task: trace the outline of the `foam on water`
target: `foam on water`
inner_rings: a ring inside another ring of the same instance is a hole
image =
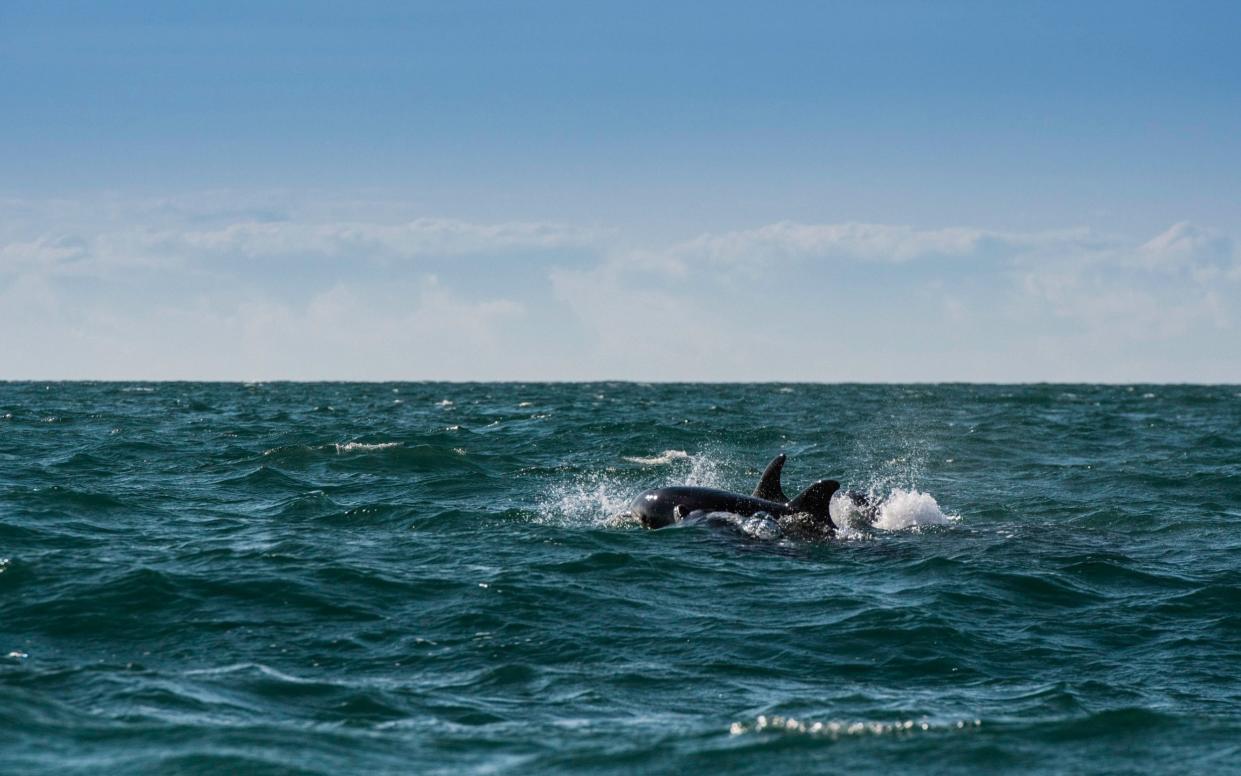
[[[753,723],[734,722],[729,729],[730,735],[736,736],[751,733],[780,733],[832,738],[839,738],[851,736],[872,736],[903,735],[936,731],[960,731],[977,729],[983,725],[980,719],[973,719],[944,722],[925,720],[873,721],[807,721],[779,715],[759,715]]]
[[[646,457],[640,456],[625,456],[624,460],[631,462],[649,466],[671,464],[673,461],[687,459],[690,457],[685,450],[666,450],[658,455]]]
[[[297,445],[274,447],[262,451],[263,456],[289,455],[304,455],[308,453],[328,453],[343,454],[380,451],[401,447],[402,443],[393,441],[373,443],[352,441],[344,443],[332,443],[320,445]]]
[[[365,442],[348,442],[343,444],[339,443],[334,444],[334,448],[337,453],[368,452],[396,448],[402,444],[398,442],[364,443]]]

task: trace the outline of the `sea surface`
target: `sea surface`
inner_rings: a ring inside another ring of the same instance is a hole
[[[1236,773],[1241,772],[1241,386],[923,385],[1,383],[0,388],[0,773],[852,773]],[[770,457],[786,451],[786,492],[825,476],[887,500],[873,519],[840,511],[841,533],[826,542],[794,538],[765,518],[644,530],[622,514],[629,499],[649,486],[690,482],[749,492]]]

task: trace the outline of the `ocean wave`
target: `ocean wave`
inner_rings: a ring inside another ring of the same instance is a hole
[[[401,385],[397,412],[391,384],[154,384],[155,394],[121,393],[125,384],[0,384],[0,462],[0,684],[8,694],[0,714],[0,769],[41,773],[242,770],[328,772],[551,771],[995,770],[1217,772],[1233,769],[1241,719],[1232,667],[1241,656],[1240,407],[1231,387],[945,386],[747,386]],[[789,495],[823,475],[873,497],[875,509],[844,526],[845,541],[818,542],[788,518],[708,516],[719,523],[648,532],[620,514],[643,489],[689,482],[747,493],[776,449],[789,451]]]
[[[400,442],[370,442],[350,441],[342,443],[331,443],[319,445],[291,445],[272,448],[263,451],[263,456],[296,456],[300,454],[311,454],[323,452],[331,452],[339,455],[343,454],[372,452],[397,448],[404,445]]]
[[[951,721],[914,720],[884,721],[865,720],[855,721],[811,721],[780,715],[759,715],[752,723],[734,722],[729,729],[730,735],[735,736],[756,733],[774,733],[833,738],[864,736],[899,736],[930,732],[944,732],[974,730],[983,726],[980,719],[966,719]]]
[[[682,460],[690,458],[690,454],[683,450],[667,450],[658,455],[649,457],[635,456],[626,456],[622,458],[627,461],[643,465],[666,465],[678,460]]]
[[[401,442],[382,442],[376,443],[354,442],[349,442],[345,443],[337,443],[332,446],[338,454],[358,452],[369,452],[396,448],[401,446]]]

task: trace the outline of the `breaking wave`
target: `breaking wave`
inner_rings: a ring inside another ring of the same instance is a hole
[[[342,444],[338,443],[333,445],[334,449],[338,453],[366,452],[390,449],[398,447],[402,444],[398,442],[369,443],[357,442],[349,442]]]
[[[624,460],[635,463],[648,466],[669,464],[675,461],[691,458],[685,450],[667,450],[658,455],[649,457],[635,456],[625,456]]]
[[[908,719],[895,721],[811,721],[778,715],[759,715],[753,723],[733,722],[729,730],[730,735],[735,736],[756,733],[779,733],[831,738],[838,738],[858,736],[900,736],[926,732],[975,730],[983,725],[980,719],[966,719],[946,722]]]

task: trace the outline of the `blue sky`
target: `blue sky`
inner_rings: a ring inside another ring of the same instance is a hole
[[[1241,46],[1241,7],[1234,3],[498,3],[72,3],[8,1],[0,6],[0,274],[0,378],[855,380],[972,380],[1241,381]]]

